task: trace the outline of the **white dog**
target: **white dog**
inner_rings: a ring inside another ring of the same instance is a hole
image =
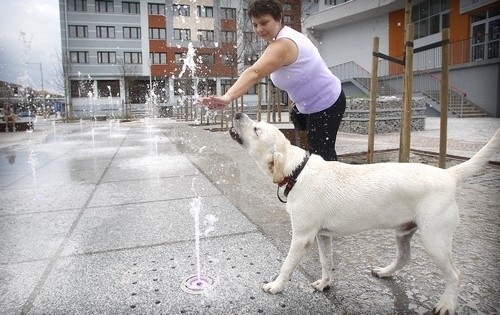
[[[270,176],[275,184],[286,185],[287,200],[286,209],[290,216],[293,233],[290,249],[276,280],[263,286],[264,291],[275,294],[283,290],[293,271],[316,239],[318,244],[322,271],[322,277],[311,285],[320,292],[331,284],[332,244],[331,236],[342,236],[372,229],[394,229],[397,245],[396,260],[384,268],[377,267],[372,270],[372,274],[378,277],[388,277],[410,261],[410,239],[419,228],[423,244],[427,252],[442,272],[446,285],[445,292],[433,310],[437,314],[452,314],[456,311],[460,274],[452,261],[452,238],[459,221],[459,213],[455,198],[457,185],[469,177],[479,174],[491,155],[499,148],[500,128],[488,144],[469,160],[446,170],[428,165],[413,163],[388,163],[353,165],[337,162],[328,162],[316,155],[307,156],[307,152],[289,142],[281,131],[274,126],[264,122],[255,122],[246,115],[239,113],[234,116],[234,126],[230,131],[232,138],[241,144],[264,172]]]

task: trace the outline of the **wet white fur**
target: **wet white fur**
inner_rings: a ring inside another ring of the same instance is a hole
[[[497,131],[491,141],[470,160],[446,170],[432,166],[414,163],[385,163],[358,165],[324,161],[320,156],[312,155],[287,198],[286,209],[291,219],[293,234],[289,252],[276,280],[263,286],[264,291],[275,294],[283,290],[293,271],[316,239],[318,244],[322,270],[322,277],[311,285],[320,292],[331,284],[332,236],[342,236],[372,229],[394,229],[397,247],[395,261],[385,267],[374,267],[372,273],[378,277],[388,277],[410,261],[410,240],[418,227],[426,250],[443,274],[446,288],[434,310],[438,314],[453,314],[456,310],[460,279],[460,274],[452,262],[452,244],[453,234],[459,222],[459,214],[455,196],[458,184],[469,177],[478,174],[489,158],[499,146],[500,130]],[[246,114],[236,114],[234,121],[234,129],[243,141],[242,145],[265,173],[277,184],[289,175],[302,161],[307,152],[290,144],[281,131],[271,124],[251,120]]]

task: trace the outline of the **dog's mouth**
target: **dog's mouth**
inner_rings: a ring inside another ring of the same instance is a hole
[[[236,141],[241,145],[243,145],[243,140],[242,140],[237,132],[235,127],[231,127],[229,130],[230,135],[232,139]]]

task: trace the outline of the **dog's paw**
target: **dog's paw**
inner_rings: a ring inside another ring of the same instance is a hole
[[[316,281],[312,283],[311,282],[311,286],[316,290],[322,292],[325,290],[328,290],[330,287],[330,282],[331,281],[327,280],[320,279]]]
[[[435,314],[444,315],[451,315],[455,314],[455,310],[456,306],[454,301],[451,300],[441,299],[436,305],[433,310],[434,315]]]
[[[284,289],[284,283],[278,281],[274,281],[263,285],[262,289],[266,292],[273,294],[276,294],[280,292]]]
[[[379,278],[385,278],[391,276],[392,273],[388,272],[387,268],[377,267],[373,267],[371,271],[372,276]]]

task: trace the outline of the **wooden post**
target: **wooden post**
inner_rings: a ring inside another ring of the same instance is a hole
[[[225,129],[224,128],[224,114],[225,110],[223,109],[220,110],[221,115],[220,120],[221,125],[219,126],[221,126],[221,130]]]
[[[231,105],[231,115],[229,119],[231,120],[231,126],[233,126],[233,122],[232,117],[234,117],[235,110],[234,106],[234,102],[232,102]],[[236,111],[237,113],[238,109],[236,105]],[[237,105],[237,103],[235,104]]]
[[[281,94],[282,96],[281,90],[278,89],[277,102],[277,112],[278,116],[277,121],[280,122],[282,121],[281,110]]]
[[[194,110],[193,105],[193,99],[192,98],[188,99],[188,100],[190,115],[190,120],[193,120],[194,119],[193,114]]]
[[[450,32],[449,28],[447,28],[442,30],[442,39],[443,43],[442,50],[441,83],[441,89],[440,102],[441,106],[440,119],[440,138],[439,161],[439,168],[446,168],[447,140],[447,121],[448,117],[449,87],[449,50],[450,46],[449,41],[449,36]]]
[[[258,86],[258,96],[257,113],[257,121],[261,121],[261,116],[262,98],[262,87],[263,81],[262,83],[260,79],[259,81]]]
[[[411,0],[407,0],[405,7],[405,65],[404,78],[403,99],[401,119],[400,149],[399,152],[399,162],[409,162],[410,140],[412,106],[413,86],[413,48],[414,26],[411,22]]]
[[[276,108],[278,101],[278,89],[275,85],[273,88],[273,104],[272,121],[275,122],[276,122]]]
[[[271,114],[270,112],[271,108],[272,86],[271,88],[272,84],[269,80],[267,86],[267,104],[266,108],[267,116],[267,122],[270,122],[271,120]]]
[[[375,54],[379,52],[379,37],[374,37],[373,42],[372,70],[371,73],[370,111],[369,116],[368,142],[367,157],[367,164],[370,164],[374,162],[373,158],[374,150],[374,137],[375,133],[376,111],[376,102],[378,86],[378,58]]]

